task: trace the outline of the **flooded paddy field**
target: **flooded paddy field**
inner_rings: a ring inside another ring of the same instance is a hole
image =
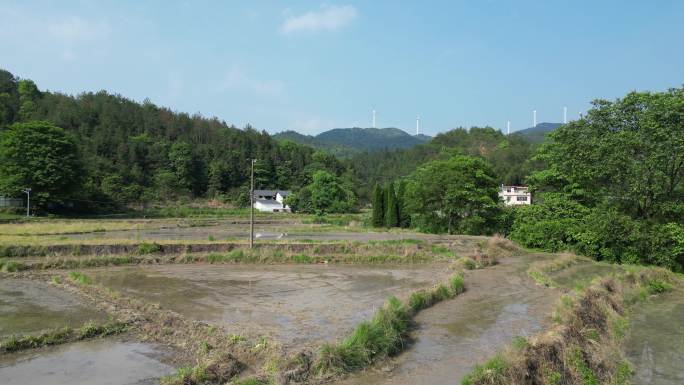
[[[325,241],[374,241],[412,239],[433,240],[447,240],[460,237],[425,234],[405,231],[390,232],[386,231],[369,231],[361,227],[356,227],[328,229],[324,226],[318,225],[293,223],[285,225],[265,225],[257,226],[255,230],[255,239],[260,240],[302,240]],[[210,239],[221,240],[231,240],[250,237],[248,224],[223,223],[218,225],[182,228],[175,227],[152,229],[141,229],[106,231],[88,233],[66,234],[60,237],[64,240],[125,240],[148,241],[197,241]],[[485,237],[470,237],[483,239]]]
[[[0,355],[0,382],[4,385],[46,385],[59,384],[82,385],[136,385],[159,384],[159,377],[172,373],[175,368],[165,363],[170,353],[155,345],[119,340],[103,340],[99,339],[12,354]]]
[[[484,362],[500,349],[510,343],[517,336],[528,337],[544,329],[550,322],[550,313],[559,295],[558,291],[534,285],[525,275],[525,268],[531,261],[530,257],[517,257],[504,260],[497,266],[468,272],[466,276],[467,291],[453,300],[443,302],[421,312],[416,318],[418,328],[412,334],[413,343],[404,353],[377,368],[353,376],[340,382],[345,385],[398,384],[413,385],[456,384],[478,363]]]
[[[83,303],[74,295],[58,289],[47,283],[34,280],[26,280],[3,277],[0,281],[0,339],[15,334],[21,334],[41,332],[45,330],[67,326],[72,327],[77,327],[89,320],[101,320],[106,319],[106,315],[91,308]]]
[[[630,331],[625,342],[625,352],[635,371],[632,383],[636,385],[661,385],[684,384],[684,292],[679,290],[651,300],[636,308],[630,316]]]
[[[129,296],[160,304],[163,308],[175,311],[191,319],[224,326],[230,333],[269,336],[287,347],[300,347],[332,340],[346,334],[359,322],[369,318],[391,295],[401,295],[444,279],[449,273],[443,264],[407,266],[285,265],[185,265],[141,266],[92,270],[88,272],[96,282]]]

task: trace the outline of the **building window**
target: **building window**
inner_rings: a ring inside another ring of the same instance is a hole
[[[527,197],[525,196],[517,196],[517,201],[527,201]]]

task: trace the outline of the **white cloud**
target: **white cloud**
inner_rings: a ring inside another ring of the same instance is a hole
[[[300,15],[290,16],[285,20],[281,27],[281,33],[288,34],[302,32],[310,32],[329,31],[336,30],[345,26],[354,20],[358,14],[356,9],[353,5],[333,6],[322,5],[319,11],[310,11]]]

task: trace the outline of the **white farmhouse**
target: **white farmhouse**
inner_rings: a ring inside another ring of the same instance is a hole
[[[254,190],[254,208],[262,212],[290,212],[291,210],[289,206],[284,203],[284,199],[291,193],[286,190]]]
[[[509,206],[520,205],[527,205],[531,204],[532,199],[528,187],[524,186],[506,186],[502,185],[500,189],[499,194],[505,205]]]

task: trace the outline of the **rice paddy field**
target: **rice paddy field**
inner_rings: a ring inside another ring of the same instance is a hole
[[[405,230],[386,231],[366,227],[364,214],[321,219],[292,215],[258,215],[255,233],[256,248],[248,248],[248,224],[240,212],[219,216],[140,218],[15,220],[0,224],[0,373],[3,384],[300,384],[455,384],[470,380],[483,364],[521,339],[530,341],[559,326],[559,306],[601,279],[627,273],[631,268],[599,263],[569,254],[552,254],[523,250],[504,238],[423,234]],[[634,325],[621,347],[635,370],[632,383],[676,384],[681,378],[681,327],[668,320],[677,319],[681,307],[673,293],[634,313]],[[652,329],[667,330],[669,338],[660,338]]]

